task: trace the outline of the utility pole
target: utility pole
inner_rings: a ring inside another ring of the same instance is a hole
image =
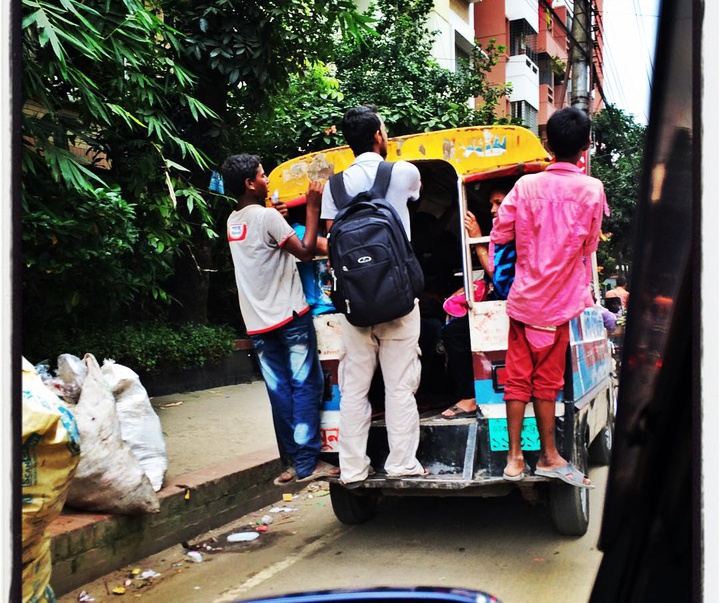
[[[572,45],[571,55],[571,106],[579,108],[589,115],[590,111],[590,75],[592,67],[592,46],[590,32],[590,12],[591,0],[574,0],[572,28],[572,36],[577,43]],[[592,252],[591,257],[593,280],[593,287],[596,301],[600,299],[599,278],[598,272],[597,252]],[[590,153],[585,151],[585,171],[590,176]]]
[[[571,45],[571,106],[576,107],[588,113],[590,109],[590,75],[590,70],[592,66],[591,55],[592,48],[589,31],[590,21],[590,0],[574,0],[572,28],[572,36],[577,43]]]

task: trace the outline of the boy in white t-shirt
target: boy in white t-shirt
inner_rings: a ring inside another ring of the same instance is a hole
[[[239,205],[227,220],[227,235],[234,266],[240,306],[247,331],[255,347],[271,404],[274,424],[281,455],[293,461],[274,482],[279,485],[286,485],[296,481],[307,481],[339,474],[338,469],[320,460],[321,441],[319,428],[323,386],[323,377],[318,355],[315,331],[295,261],[310,261],[314,255],[323,183],[312,181],[307,193],[307,216],[305,233],[302,240],[276,209],[265,207],[269,184],[258,156],[244,154],[228,157],[221,169],[226,194],[236,197]]]

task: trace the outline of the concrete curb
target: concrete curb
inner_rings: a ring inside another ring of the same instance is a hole
[[[281,489],[271,483],[282,469],[276,446],[241,456],[221,464],[170,479],[159,493],[160,509],[158,514],[131,516],[76,512],[67,509],[49,527],[53,567],[51,584],[57,596],[61,596],[102,576],[218,527],[281,499],[284,491],[292,492],[301,489],[301,485]]]

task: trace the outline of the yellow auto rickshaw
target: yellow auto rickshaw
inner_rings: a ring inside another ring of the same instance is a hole
[[[539,139],[528,130],[517,126],[484,126],[423,133],[388,139],[387,161],[409,160],[419,168],[423,184],[421,198],[411,205],[412,244],[425,272],[426,289],[420,299],[423,376],[416,396],[421,418],[421,436],[417,457],[430,474],[421,478],[386,479],[377,469],[382,467],[388,452],[383,413],[381,374],[375,376],[377,387],[372,388],[373,419],[367,450],[376,472],[358,488],[348,489],[336,480],[331,480],[330,489],[333,510],[340,521],[351,524],[365,522],[375,515],[382,495],[499,496],[518,488],[529,500],[547,496],[556,528],[563,534],[582,535],[587,529],[590,513],[588,491],[533,475],[515,484],[502,479],[508,444],[503,388],[508,322],[504,300],[474,301],[473,282],[483,278],[482,269],[470,246],[488,241],[488,237],[470,239],[462,223],[467,207],[476,215],[483,234],[490,231],[491,219],[488,195],[499,184],[509,189],[521,175],[544,170],[552,161]],[[614,398],[610,348],[600,312],[592,307],[572,321],[565,385],[556,403],[558,451],[585,473],[590,461],[609,464],[614,414]],[[442,301],[461,286],[465,292],[478,411],[475,416],[447,421],[439,413],[450,405],[450,376],[446,371],[439,331],[447,317],[442,309]],[[343,348],[338,314],[330,312],[314,315],[321,361],[327,379],[321,423],[324,456],[337,463],[341,393],[338,388],[337,371]],[[347,146],[301,156],[279,165],[269,175],[269,189],[278,200],[293,208],[302,204],[310,180],[325,179],[349,166],[355,157]],[[532,405],[527,406],[521,444],[531,467],[535,466],[540,446]],[[326,258],[318,258],[319,274],[326,270]]]

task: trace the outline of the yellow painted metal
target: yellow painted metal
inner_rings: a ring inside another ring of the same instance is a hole
[[[443,160],[452,165],[460,177],[497,170],[523,163],[549,163],[550,158],[539,139],[527,129],[516,126],[482,126],[476,127],[450,129],[391,138],[388,142],[387,161],[404,161]],[[347,145],[298,157],[281,164],[269,174],[269,192],[278,191],[278,198],[282,203],[303,197],[311,179],[325,180],[335,173],[342,171],[348,167],[355,158]]]

